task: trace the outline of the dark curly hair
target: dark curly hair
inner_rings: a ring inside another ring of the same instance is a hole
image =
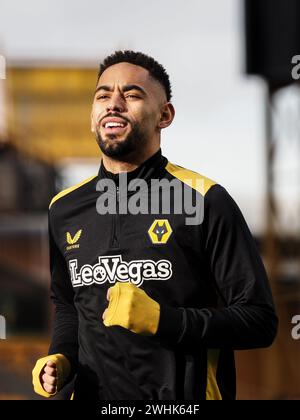
[[[132,64],[137,65],[144,68],[149,71],[150,75],[161,84],[165,91],[168,101],[170,101],[172,96],[171,86],[170,82],[169,77],[164,67],[151,57],[147,55],[142,53],[129,50],[125,50],[123,51],[116,51],[112,54],[106,57],[100,65],[97,82],[102,74],[107,68],[111,66],[122,62],[126,62]]]

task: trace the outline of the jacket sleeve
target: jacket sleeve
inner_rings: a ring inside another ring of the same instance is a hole
[[[48,354],[62,354],[67,358],[71,366],[71,371],[70,376],[72,377],[76,371],[78,360],[78,321],[77,312],[74,303],[74,294],[65,259],[57,245],[53,233],[53,229],[51,225],[51,217],[49,213],[49,235],[50,257],[51,285],[51,299],[55,307],[54,317],[52,338]]]
[[[237,350],[271,346],[276,334],[278,321],[275,311],[272,296],[265,269],[253,238],[241,212],[234,200],[222,186],[215,184],[207,193],[204,199],[204,219],[200,227],[202,233],[203,251],[214,281],[214,288],[222,303],[219,308],[178,308],[162,307],[160,323],[158,330],[160,336],[166,335],[179,345],[191,347],[202,344],[209,348],[231,348]]]

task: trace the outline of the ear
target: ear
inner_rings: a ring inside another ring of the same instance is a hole
[[[174,118],[175,114],[175,109],[171,102],[166,102],[162,107],[161,112],[161,116],[158,125],[159,128],[162,129],[168,127],[172,122]]]

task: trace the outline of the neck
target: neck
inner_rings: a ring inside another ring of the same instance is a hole
[[[160,147],[160,145],[156,146],[153,146],[143,150],[143,151],[134,152],[127,156],[123,158],[125,160],[117,160],[111,157],[109,157],[104,154],[102,156],[103,163],[107,171],[115,174],[123,172],[129,172],[134,170],[158,151]]]

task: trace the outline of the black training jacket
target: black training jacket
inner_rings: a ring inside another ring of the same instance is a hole
[[[234,350],[271,346],[276,334],[277,320],[265,270],[254,240],[237,204],[221,185],[201,175],[170,163],[159,150],[138,168],[128,174],[127,184],[121,183],[118,176],[108,172],[101,163],[98,175],[58,194],[51,202],[49,212],[50,258],[51,274],[51,296],[55,305],[54,328],[49,354],[62,353],[70,360],[72,368],[72,375],[76,374],[74,399],[107,400],[179,400],[234,399],[236,390]],[[159,303],[161,310],[158,331],[154,336],[143,336],[118,326],[104,327],[102,314],[108,304],[106,297],[107,289],[118,281],[130,281],[143,289],[148,295]],[[128,194],[128,202],[139,194],[140,201],[150,198],[148,210],[135,214],[124,214],[124,197],[131,184],[136,186]],[[187,223],[192,211],[177,194],[181,187],[196,208],[201,209],[198,224]],[[110,209],[116,208],[115,214],[99,214],[99,207],[106,201]],[[169,215],[161,208],[149,207],[154,201],[170,205]],[[115,188],[104,189],[101,183],[108,178]],[[175,181],[174,188],[169,188],[169,181]],[[153,194],[156,185],[163,185]],[[181,202],[183,210],[177,211]]]

